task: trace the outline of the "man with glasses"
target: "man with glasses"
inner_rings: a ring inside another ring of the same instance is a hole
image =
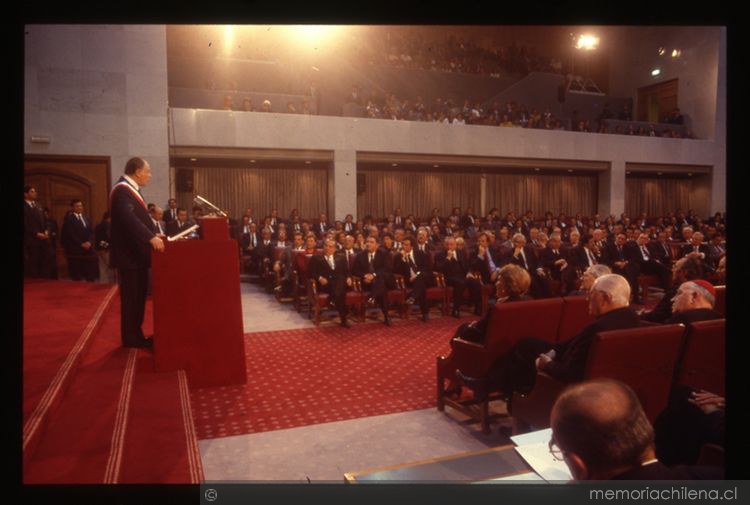
[[[575,480],[674,480],[697,479],[723,479],[723,469],[716,467],[688,466],[667,467],[657,459],[654,441],[654,430],[644,412],[635,392],[627,385],[611,379],[599,379],[570,386],[558,397],[551,411],[552,436],[549,445],[552,456],[565,462]]]

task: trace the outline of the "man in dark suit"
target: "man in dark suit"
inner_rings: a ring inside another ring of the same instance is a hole
[[[671,266],[674,260],[670,245],[667,240],[667,234],[663,231],[657,232],[657,237],[655,241],[651,241],[647,246],[652,258],[662,264],[671,268]]]
[[[73,199],[71,203],[71,210],[65,215],[61,232],[61,240],[67,259],[69,271],[72,280],[76,281],[84,279],[89,282],[94,282],[98,276],[98,264],[94,247],[94,228],[90,219],[83,215],[84,208],[83,203],[80,199]]]
[[[28,185],[24,187],[24,276],[29,277],[50,277],[49,258],[51,254],[50,235],[46,228],[42,209],[37,202],[37,191],[35,187]]]
[[[513,249],[507,253],[502,262],[503,265],[511,263],[519,266],[527,270],[531,278],[531,285],[530,292],[533,297],[537,299],[546,298],[550,296],[550,288],[542,268],[538,261],[534,248],[526,243],[526,237],[521,233],[516,233],[512,239]]]
[[[723,243],[724,238],[721,233],[716,232],[711,238],[711,242],[707,245],[708,249],[707,262],[714,271],[718,268],[719,261],[726,255],[726,247]]]
[[[393,269],[394,273],[402,275],[406,286],[411,288],[411,292],[407,301],[407,305],[418,304],[422,315],[422,319],[425,323],[428,319],[428,307],[426,297],[426,289],[434,284],[433,276],[429,264],[429,254],[418,250],[413,249],[413,239],[410,237],[405,237],[402,242],[402,250],[394,256],[394,260]]]
[[[171,198],[168,201],[167,209],[164,213],[163,217],[163,221],[166,223],[177,220],[177,214],[178,208],[176,200],[177,199]]]
[[[639,270],[637,262],[632,259],[636,254],[632,249],[632,245],[627,243],[625,234],[619,233],[615,239],[615,243],[607,243],[604,250],[603,258],[603,262],[611,268],[613,273],[620,274],[626,278],[631,288],[631,293],[638,294],[638,285],[637,278]]]
[[[177,219],[166,224],[166,234],[169,236],[173,236],[178,234],[189,228],[191,226],[188,220],[188,215],[186,209],[179,208],[177,212]]]
[[[371,236],[366,239],[366,250],[359,253],[355,259],[352,274],[362,279],[362,288],[370,293],[368,304],[372,305],[377,304],[381,309],[384,316],[384,324],[390,326],[391,322],[388,313],[386,295],[387,289],[395,289],[395,283],[390,265],[390,254],[379,248],[375,236]]]
[[[473,251],[470,259],[471,263],[470,269],[479,273],[483,284],[494,284],[497,280],[499,270],[501,265],[501,258],[489,247],[489,237],[487,233],[481,232],[477,237],[477,246],[475,251]]]
[[[319,216],[319,221],[314,225],[313,230],[319,240],[323,240],[325,238],[325,234],[330,227],[328,223],[326,214],[322,213]]]
[[[659,287],[667,290],[671,275],[671,268],[655,260],[650,254],[647,247],[649,240],[647,233],[639,233],[637,241],[637,247],[631,249],[631,260],[638,265],[638,270],[639,274],[654,275],[658,277],[659,281]]]
[[[310,279],[315,280],[318,292],[322,292],[327,293],[334,298],[334,302],[340,318],[340,325],[348,329],[350,326],[347,320],[347,308],[345,304],[345,299],[347,286],[352,286],[352,281],[345,258],[340,256],[336,256],[336,241],[331,239],[326,239],[324,245],[324,250],[322,255],[317,254],[312,257],[310,262],[309,269]]]
[[[654,431],[634,391],[628,386],[612,379],[598,379],[577,384],[568,388],[557,398],[551,412],[552,435],[549,446],[553,457],[559,460],[564,460],[575,480],[661,480],[724,479],[723,469],[718,467],[690,466],[667,467],[657,460],[654,442]]]
[[[540,253],[540,262],[542,267],[546,269],[552,279],[559,281],[561,285],[560,291],[563,296],[573,290],[576,275],[575,268],[568,263],[568,255],[567,251],[561,248],[561,239],[559,234],[553,234],[550,238],[548,244]]]
[[[126,164],[124,172],[113,188],[110,195],[111,221],[110,259],[113,266],[118,268],[119,274],[121,305],[121,336],[124,347],[152,347],[152,341],[144,336],[141,328],[144,317],[151,249],[160,252],[164,251],[164,242],[156,235],[144,200],[140,193],[140,187],[147,185],[152,176],[149,163],[141,158],[136,157],[130,159]]]
[[[460,318],[460,308],[463,302],[463,291],[468,288],[471,302],[475,306],[475,315],[481,315],[481,284],[477,276],[470,272],[468,260],[464,252],[457,249],[456,239],[452,236],[445,239],[445,243],[446,249],[437,254],[435,258],[435,270],[443,274],[447,285],[453,287],[453,305],[452,316],[456,318]]]
[[[163,220],[164,214],[164,210],[157,206],[153,206],[150,212],[156,234],[166,238],[166,225]]]

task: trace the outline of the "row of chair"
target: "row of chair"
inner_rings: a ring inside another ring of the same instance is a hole
[[[480,344],[457,338],[453,340],[451,353],[447,356],[438,356],[436,365],[437,383],[437,409],[443,411],[446,405],[480,421],[483,432],[489,432],[489,401],[502,398],[508,400],[518,430],[525,425],[540,427],[549,416],[549,409],[560,390],[547,385],[557,381],[539,373],[537,385],[528,398],[515,395],[511,398],[504,398],[495,393],[484,400],[452,398],[453,392],[446,389],[446,382],[457,384],[456,369],[469,376],[482,377],[487,375],[493,363],[523,337],[532,336],[548,341],[552,344],[570,339],[592,322],[586,297],[577,296],[496,304],[490,314],[485,341]],[[622,370],[639,370],[633,375],[649,381],[653,378],[647,371],[660,370],[664,372],[675,369],[677,363],[683,363],[682,370],[696,370],[700,353],[687,352],[685,330],[683,325],[651,325],[630,330],[601,333],[591,349],[586,377],[591,378],[605,376],[627,379],[627,374]],[[664,407],[663,396],[658,395],[659,388],[650,384],[646,389],[635,383],[636,392],[647,391],[642,400],[650,415]],[[650,340],[659,339],[660,345],[673,354],[663,359],[659,365],[649,364],[649,359],[658,357],[649,346]],[[718,393],[718,380],[710,384],[701,378],[707,389]],[[708,367],[715,370],[722,369],[715,358]],[[725,287],[720,285],[716,291],[724,296]],[[702,339],[690,338],[693,347]],[[724,316],[724,307],[717,304],[717,309]],[[713,349],[704,349],[703,353],[708,356]]]
[[[667,406],[671,392],[676,385],[685,385],[715,393],[721,396],[725,394],[725,335],[726,319],[693,322],[686,326],[682,324],[662,325],[640,328],[602,332],[595,337],[589,352],[584,379],[613,378],[628,384],[637,394],[647,416],[652,423]],[[510,412],[513,417],[514,432],[518,433],[532,428],[541,429],[549,426],[550,411],[557,397],[567,385],[539,372],[534,389],[528,395],[514,394],[510,406]]]

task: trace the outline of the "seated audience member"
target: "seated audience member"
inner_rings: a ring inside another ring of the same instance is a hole
[[[612,269],[612,273],[623,275],[629,282],[631,289],[631,293],[636,294],[638,289],[638,283],[637,279],[639,270],[637,261],[632,258],[636,255],[633,251],[633,244],[627,242],[625,234],[619,232],[615,238],[615,243],[606,243],[603,256],[603,261]]]
[[[291,296],[293,289],[292,274],[294,269],[293,258],[293,252],[300,252],[304,250],[304,241],[301,233],[296,232],[293,237],[293,241],[290,247],[285,247],[278,260],[273,263],[273,271],[279,273],[280,277],[280,284],[275,287],[275,291],[280,292],[280,296],[285,297]]]
[[[634,391],[627,385],[611,379],[598,379],[570,386],[556,400],[550,415],[552,435],[549,445],[552,456],[565,462],[575,480],[668,480],[723,479],[722,468],[695,466],[668,467],[658,459],[654,442],[654,431]]]
[[[670,267],[657,261],[651,255],[647,247],[649,240],[648,235],[644,233],[639,233],[637,240],[637,248],[631,248],[631,255],[632,261],[638,265],[638,270],[639,274],[654,275],[659,279],[659,286],[663,289],[667,289],[669,284],[670,276]]]
[[[188,216],[186,210],[182,208],[177,208],[177,219],[170,221],[166,224],[166,234],[169,236],[173,236],[178,234],[182,232],[191,226],[188,220]]]
[[[596,279],[599,277],[613,273],[607,265],[603,264],[598,264],[587,268],[582,275],[581,280],[580,289],[569,292],[567,296],[578,296],[587,295],[590,291]]]
[[[677,288],[683,283],[690,280],[700,279],[702,276],[702,267],[699,259],[692,257],[684,257],[676,261],[672,268],[672,283],[670,288],[665,291],[664,295],[653,310],[641,313],[640,318],[645,321],[663,323],[672,316],[672,301],[677,292]]]
[[[470,259],[471,263],[470,269],[479,273],[483,284],[487,284],[496,283],[501,264],[500,257],[494,257],[495,253],[491,249],[489,243],[489,235],[485,232],[481,232],[477,237],[477,249],[473,251]]]
[[[553,233],[546,246],[541,252],[539,257],[542,267],[545,268],[551,278],[561,283],[560,292],[563,296],[573,290],[573,286],[576,276],[575,268],[568,263],[568,251],[561,248],[561,239],[559,234]]]
[[[708,246],[708,254],[706,260],[711,269],[715,271],[718,267],[719,261],[726,255],[726,248],[723,243],[723,236],[719,233],[714,233]]]
[[[346,291],[347,287],[352,285],[352,281],[346,261],[343,256],[335,256],[336,248],[336,242],[332,239],[325,239],[323,255],[316,254],[311,258],[309,266],[309,279],[316,280],[318,293],[327,293],[332,296],[340,318],[340,325],[345,328],[351,327],[347,320],[347,308],[345,302]]]
[[[426,289],[435,284],[430,266],[429,253],[418,250],[413,248],[413,239],[410,237],[405,237],[402,241],[402,250],[395,254],[393,264],[393,273],[402,275],[406,286],[412,289],[406,302],[409,306],[415,303],[419,305],[424,323],[428,320],[428,306],[426,298]]]
[[[725,284],[726,280],[726,255],[722,256],[718,263],[716,271],[718,282],[720,285]]]
[[[589,348],[596,334],[602,331],[631,328],[639,325],[638,315],[629,307],[630,288],[625,278],[616,274],[607,274],[596,279],[588,295],[589,304],[588,311],[596,319],[573,337],[565,342],[554,344],[535,337],[522,338],[504,355],[499,357],[493,364],[486,378],[472,378],[464,376],[458,370],[457,375],[482,398],[489,392],[497,391],[509,397],[515,391],[523,393],[531,390],[535,382],[537,372],[543,372],[562,382],[575,382],[583,379]]]
[[[528,271],[531,279],[531,284],[530,293],[535,299],[550,297],[550,290],[544,270],[538,260],[534,247],[526,243],[526,237],[521,233],[515,233],[512,238],[513,248],[505,257],[503,264],[511,263],[520,266]]]
[[[665,321],[665,324],[683,323],[685,324],[698,321],[718,319],[722,316],[714,309],[716,296],[716,290],[713,285],[707,281],[699,279],[682,283],[679,287],[676,294],[672,300],[672,316]]]
[[[375,237],[371,236],[366,239],[366,249],[356,256],[352,270],[352,274],[360,278],[362,288],[370,294],[368,305],[376,305],[380,307],[384,317],[384,324],[390,327],[391,323],[387,306],[387,290],[396,288],[390,263],[390,253],[379,248]]]
[[[496,291],[497,303],[507,303],[517,301],[524,301],[534,299],[527,295],[531,284],[531,278],[526,270],[516,265],[508,264],[499,269],[497,281],[495,285]],[[460,326],[453,338],[459,338],[470,341],[480,343],[484,342],[486,337],[486,331],[492,310],[490,309],[486,315],[480,319],[469,323],[465,323]]]
[[[162,238],[166,238],[166,224],[162,219],[164,215],[164,211],[159,206],[155,206],[151,209],[150,213],[155,233]]]
[[[470,272],[467,258],[464,251],[457,248],[457,239],[449,235],[445,240],[445,249],[437,254],[435,258],[435,269],[443,274],[445,279],[446,285],[453,287],[453,305],[452,316],[457,318],[460,317],[460,308],[463,302],[463,293],[466,288],[469,291],[472,303],[475,308],[475,314],[481,315],[481,285],[477,277]]]

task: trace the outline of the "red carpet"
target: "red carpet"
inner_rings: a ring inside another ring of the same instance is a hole
[[[198,483],[203,476],[190,411],[186,380],[177,373],[155,373],[152,353],[148,351],[122,348],[120,344],[119,296],[114,296],[88,346],[73,370],[58,406],[41,428],[38,442],[24,454],[24,483]],[[33,301],[43,310],[48,303],[66,306],[72,312],[77,310],[77,304],[71,304],[66,296],[66,283],[49,286],[50,296],[40,302],[38,298]],[[144,331],[150,334],[152,326],[151,307],[148,303]],[[27,341],[25,345],[42,357],[46,351]],[[40,333],[33,321],[29,320],[27,326],[33,332]],[[51,295],[57,289],[57,297]]]
[[[440,318],[425,323],[416,320],[398,321],[390,328],[380,324],[356,324],[349,330],[337,327],[254,333],[246,334],[248,381],[246,385],[198,389],[190,392],[199,440],[289,428],[306,425],[435,407],[436,356],[449,352],[449,341],[461,321],[451,318]]]

